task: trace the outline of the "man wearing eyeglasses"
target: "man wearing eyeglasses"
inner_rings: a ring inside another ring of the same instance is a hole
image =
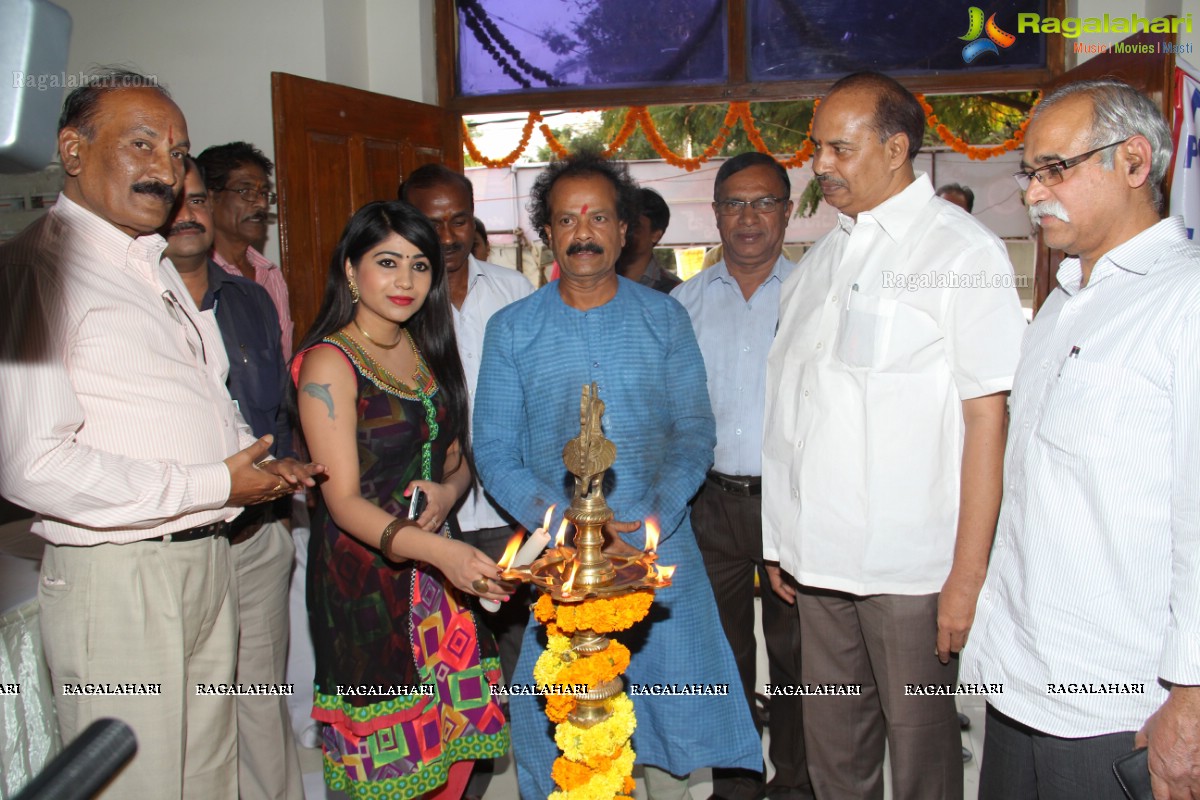
[[[264,287],[273,300],[280,320],[282,345],[285,360],[291,360],[294,326],[290,313],[288,290],[281,268],[269,260],[260,252],[267,239],[269,211],[277,199],[270,180],[274,164],[258,149],[245,141],[206,148],[196,159],[204,173],[209,191],[216,235],[212,255],[214,261],[229,274],[240,274]]]
[[[785,233],[793,208],[788,174],[771,155],[748,151],[723,163],[715,178],[713,207],[725,259],[691,278],[670,292],[688,311],[705,363],[709,394],[716,422],[717,437],[713,465],[691,509],[691,522],[718,605],[722,626],[734,654],[748,707],[761,734],[762,720],[755,712],[756,654],[754,599],[756,574],[761,586],[762,619],[771,685],[792,686],[800,684],[800,625],[794,611],[769,589],[762,551],[761,518],[761,450],[766,360],[777,327],[780,287],[797,266],[782,256]],[[796,800],[813,797],[806,766],[800,697],[782,695],[770,698],[770,757],[776,773],[767,787],[764,773],[714,768],[712,796],[729,800],[750,800],[763,796]]]
[[[1181,217],[1161,218],[1163,180],[1172,152],[1171,134],[1155,102],[1117,80],[1064,85],[1039,103],[1028,128],[1018,185],[1046,244],[1069,255],[1058,267],[1056,287],[1028,328],[1014,386],[1004,477],[1005,491],[992,558],[962,670],[971,679],[1004,684],[1002,693],[989,693],[980,798],[1122,798],[1110,765],[1137,745],[1147,745],[1154,798],[1200,798],[1200,250],[1188,240]]]
[[[285,402],[286,369],[281,350],[278,319],[272,300],[262,287],[240,275],[227,274],[208,257],[214,236],[210,196],[198,164],[189,155],[181,197],[161,233],[168,242],[164,254],[179,273],[197,309],[214,314],[229,362],[228,390],[254,435],[273,434],[272,453],[279,456],[292,454],[292,435]],[[289,646],[288,598],[295,548],[286,520],[290,515],[290,496],[277,501],[249,506],[233,521],[230,536],[238,594],[239,635],[236,681],[245,685],[283,685]],[[239,797],[243,800],[267,800],[302,797],[304,789],[285,696],[260,695],[237,697]]]
[[[804,723],[809,772],[821,800],[882,799],[885,742],[890,756],[892,797],[962,800],[961,738],[955,704],[957,657],[970,629],[985,570],[1000,499],[1006,401],[1025,325],[1005,248],[998,238],[960,208],[937,197],[927,175],[915,173],[913,163],[923,138],[926,117],[916,98],[895,80],[878,73],[860,73],[838,80],[815,111],[812,164],[826,201],[839,212],[836,226],[814,245],[782,288],[779,329],[768,358],[763,461],[764,555],[773,589],[799,609],[804,683],[861,686],[856,696],[805,696]]]
[[[189,136],[182,112],[154,80],[129,72],[105,71],[68,94],[59,124],[58,147],[65,175],[63,192],[49,213],[0,248],[0,294],[11,306],[0,318],[0,494],[40,515],[35,531],[47,540],[38,588],[41,628],[62,738],[68,742],[99,718],[114,717],[131,725],[139,750],[100,796],[106,798],[237,798],[235,698],[224,692],[202,694],[198,688],[234,683],[238,629],[229,537],[230,523],[243,507],[283,497],[324,469],[285,458],[266,462],[271,438],[254,439],[224,385],[228,366],[216,322],[196,310],[179,275],[162,256],[166,243],[155,231],[165,223],[182,188]]]

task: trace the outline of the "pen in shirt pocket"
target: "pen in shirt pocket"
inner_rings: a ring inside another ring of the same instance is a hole
[[[1080,347],[1077,345],[1072,347],[1067,357],[1063,362],[1058,372],[1058,376],[1061,377],[1063,371],[1069,359],[1077,358],[1081,351]]]

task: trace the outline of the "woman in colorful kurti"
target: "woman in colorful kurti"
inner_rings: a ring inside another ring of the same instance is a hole
[[[326,723],[323,745],[326,784],[355,798],[460,798],[474,760],[501,756],[509,747],[506,721],[488,686],[500,678],[494,643],[469,612],[462,593],[503,600],[497,566],[478,550],[444,535],[446,518],[471,479],[465,382],[454,339],[446,279],[438,240],[432,226],[412,207],[395,201],[367,204],[350,220],[334,253],[322,307],[293,364],[300,423],[311,455],[329,468],[314,517],[308,569],[308,606],[317,662],[314,718]],[[414,487],[424,491],[429,501],[412,522],[408,512]]]

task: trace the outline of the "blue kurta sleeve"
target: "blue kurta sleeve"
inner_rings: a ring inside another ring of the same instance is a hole
[[[514,315],[501,313],[493,316],[487,325],[474,408],[473,429],[476,465],[484,489],[500,506],[531,532],[538,527],[547,507],[558,502],[555,519],[560,519],[565,509],[562,490],[542,481],[526,461],[524,441],[527,421],[525,383],[514,354]]]

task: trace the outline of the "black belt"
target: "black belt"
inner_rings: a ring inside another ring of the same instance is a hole
[[[709,471],[706,478],[723,491],[743,496],[760,496],[762,491],[760,476],[744,476],[728,475],[714,471]]]
[[[231,530],[230,523],[222,521],[211,523],[162,536],[149,538],[143,541],[168,541],[173,543],[193,541],[211,537],[229,537]]]

